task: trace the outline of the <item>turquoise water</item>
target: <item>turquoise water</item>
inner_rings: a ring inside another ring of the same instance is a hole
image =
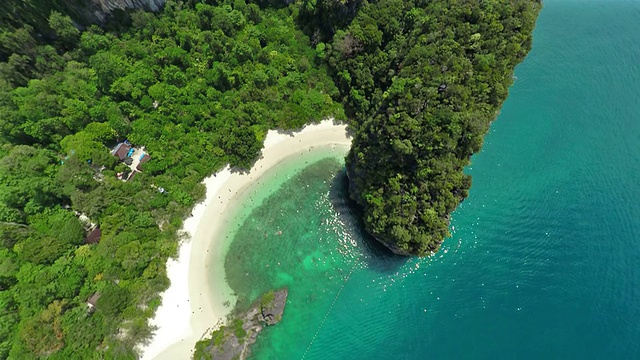
[[[408,259],[391,256],[361,233],[359,224],[345,199],[344,176],[335,154],[304,169],[292,169],[288,180],[260,188],[264,196],[240,223],[228,251],[225,267],[230,285],[245,305],[272,287],[289,286],[290,296],[282,323],[263,332],[253,351],[256,359],[640,359],[640,134],[640,1],[547,0],[539,19],[532,52],[516,72],[517,79],[497,121],[493,124],[482,152],[474,157],[468,172],[474,177],[470,196],[453,215],[453,237],[446,240],[440,252],[430,259]]]

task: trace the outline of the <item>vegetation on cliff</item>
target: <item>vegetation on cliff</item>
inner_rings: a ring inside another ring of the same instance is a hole
[[[353,20],[346,28],[337,30],[330,43],[318,45],[329,64],[349,116],[356,131],[352,148],[347,158],[347,168],[351,184],[351,195],[364,210],[364,222],[369,232],[397,253],[423,255],[436,251],[448,232],[448,216],[467,195],[472,180],[462,172],[473,154],[479,150],[491,121],[495,118],[511,84],[514,67],[524,58],[531,47],[533,27],[541,4],[534,0],[504,1],[467,1],[381,0],[374,2],[363,2]]]
[[[12,9],[0,18],[0,359],[94,359],[134,359],[136,345],[152,333],[147,321],[159,304],[158,293],[169,285],[165,272],[166,258],[176,254],[181,223],[204,193],[201,180],[227,163],[247,168],[258,156],[266,130],[277,127],[291,129],[328,116],[346,119],[357,132],[348,162],[353,197],[362,205],[368,230],[397,251],[423,255],[436,248],[447,233],[447,216],[466,195],[471,180],[461,171],[482,144],[482,138],[507,93],[513,69],[531,47],[531,33],[540,4],[532,0],[482,1],[301,1],[288,5],[240,0],[168,2],[160,15],[138,11],[122,16],[119,27],[77,29],[63,2],[8,1]],[[116,177],[131,171],[108,151],[125,138],[152,156],[127,183]],[[99,242],[88,233],[97,225]]]
[[[128,14],[123,10],[135,8],[141,8],[154,11],[161,7],[165,0],[3,0],[0,4],[0,32],[15,30],[26,25],[32,28],[47,39],[55,36],[55,31],[49,20],[52,12],[63,14],[79,27],[83,28],[93,24],[101,24],[113,27],[128,21]]]

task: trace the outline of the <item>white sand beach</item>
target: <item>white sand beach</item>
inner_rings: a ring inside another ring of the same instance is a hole
[[[143,360],[165,360],[190,359],[196,342],[205,337],[225,318],[235,303],[231,290],[224,280],[224,265],[223,242],[225,219],[224,215],[232,210],[243,190],[255,182],[270,169],[285,159],[313,147],[319,147],[333,144],[347,146],[351,145],[351,139],[347,133],[346,125],[337,125],[331,120],[325,120],[317,124],[307,126],[300,131],[290,134],[270,130],[265,140],[262,156],[248,173],[232,173],[228,167],[204,180],[206,188],[206,196],[203,202],[195,206],[191,217],[185,221],[183,229],[189,237],[180,247],[178,259],[169,259],[167,263],[167,273],[172,285],[161,294],[162,304],[150,322],[158,328],[149,345],[139,347]]]

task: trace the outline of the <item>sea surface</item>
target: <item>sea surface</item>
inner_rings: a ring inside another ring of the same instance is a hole
[[[546,0],[535,31],[533,51],[516,70],[517,78],[499,117],[467,170],[474,178],[469,197],[452,216],[452,237],[445,240],[441,251],[429,258],[404,258],[391,255],[364,234],[347,199],[341,151],[314,149],[314,159],[299,157],[273,170],[278,173],[254,187],[234,226],[230,227],[225,269],[229,285],[238,294],[240,306],[246,306],[270,289],[289,286],[289,299],[282,323],[263,332],[253,350],[254,359],[640,359],[640,1],[606,0]]]

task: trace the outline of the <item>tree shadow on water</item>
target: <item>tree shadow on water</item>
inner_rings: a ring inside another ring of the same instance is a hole
[[[359,205],[349,197],[349,181],[345,170],[341,169],[333,178],[330,188],[329,198],[334,209],[345,226],[345,230],[350,238],[357,244],[358,248],[361,252],[361,257],[368,268],[383,273],[391,273],[396,272],[410,259],[408,257],[395,254],[365,231],[363,220],[363,212]]]

